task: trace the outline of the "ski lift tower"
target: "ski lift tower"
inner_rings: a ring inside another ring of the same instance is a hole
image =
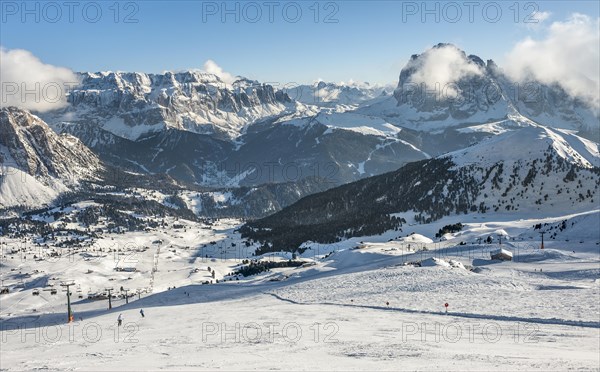
[[[107,290],[108,296],[109,306],[108,308],[109,310],[112,309],[112,303],[111,299],[113,288],[105,288],[106,292]]]
[[[70,287],[75,285],[76,284],[72,281],[66,281],[68,282],[63,282],[60,284],[62,287],[66,287],[67,296],[68,316],[68,323],[69,323],[73,322],[74,318],[71,306],[70,297],[71,293],[70,291]]]
[[[544,249],[544,236],[545,232],[540,232],[541,238],[541,248],[539,249]]]

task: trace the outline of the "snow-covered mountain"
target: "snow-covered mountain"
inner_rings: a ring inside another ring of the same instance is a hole
[[[182,209],[205,216],[221,217],[226,216],[261,217],[273,213],[307,195],[328,189],[332,183],[317,175],[279,183],[270,183],[257,187],[238,187],[235,175],[228,175],[225,170],[202,168],[206,172],[197,174],[199,178],[218,177],[209,181],[229,187],[208,189],[189,184],[178,185],[168,174],[174,174],[180,178],[193,180],[194,175],[187,162],[176,155],[180,151],[196,152],[195,147],[201,144],[214,161],[223,154],[223,149],[217,146],[220,142],[204,135],[205,143],[197,140],[201,135],[185,131],[168,130],[141,142],[132,141],[104,132],[106,142],[126,149],[125,161],[118,162],[118,155],[100,151],[104,158],[111,160],[113,164],[120,164],[120,168],[107,165],[78,139],[70,134],[56,134],[43,120],[27,111],[12,107],[0,110],[0,206],[0,210],[7,208],[27,209],[36,208],[82,197],[104,197],[112,191],[119,191],[145,202],[158,202],[169,208]],[[135,173],[124,171],[131,159],[138,159],[137,167],[142,167],[144,162],[151,164],[157,156],[160,162],[180,163],[177,168],[162,172]],[[157,154],[150,154],[147,149],[160,148]],[[149,140],[152,146],[146,146]]]
[[[38,117],[26,111],[13,107],[0,109],[0,165],[2,172],[0,179],[0,206],[5,207],[16,205],[39,206],[52,200],[58,195],[75,187],[82,181],[99,180],[105,168],[96,155],[85,146],[76,137],[66,134],[58,135],[43,121]]]
[[[285,90],[291,99],[309,105],[315,105],[321,107],[331,108],[337,111],[344,111],[353,109],[364,103],[374,99],[378,97],[387,95],[386,87],[379,85],[371,85],[368,83],[357,83],[353,82],[347,83],[335,83],[320,81],[310,85],[299,85]],[[393,87],[388,90],[393,91]]]
[[[600,169],[600,155],[598,144],[578,136],[569,130],[554,129],[531,123],[527,126],[491,137],[473,146],[432,159],[411,163],[396,171],[358,181],[305,198],[285,209],[264,219],[248,224],[245,228],[245,236],[274,244],[275,248],[296,247],[309,240],[329,243],[348,237],[380,234],[387,230],[400,229],[403,223],[428,223],[449,215],[475,213],[484,215],[490,213],[509,215],[513,219],[540,216],[560,216],[566,211],[573,213],[598,209]]]
[[[439,44],[419,55],[413,55],[401,72],[394,94],[386,94],[384,87],[353,83],[339,84],[321,82],[280,90],[242,77],[229,86],[214,75],[194,71],[158,74],[130,73],[82,73],[82,84],[70,93],[68,107],[42,116],[57,132],[73,134],[107,163],[145,174],[167,174],[180,181],[215,187],[243,185],[254,186],[270,182],[293,182],[311,176],[328,178],[333,186],[394,170],[409,162],[437,156],[464,148],[489,137],[535,124],[575,131],[581,136],[598,142],[600,134],[597,113],[556,86],[548,86],[531,81],[518,83],[511,81],[493,61],[484,61],[449,44]]]
[[[193,71],[176,73],[168,72],[161,74],[129,73],[117,72],[80,73],[81,85],[69,92],[68,99],[70,104],[67,108],[44,115],[44,119],[60,131],[69,131],[69,125],[80,123],[96,126],[123,138],[136,140],[168,128],[174,128],[198,133],[209,134],[222,138],[235,138],[245,125],[264,118],[295,110],[296,106],[285,93],[268,85],[245,79],[239,79],[231,85],[226,84],[215,75]]]
[[[379,116],[390,122],[399,126],[423,132],[436,133],[463,127],[474,127],[472,131],[480,131],[492,134],[484,124],[495,123],[501,128],[511,116],[522,115],[540,124],[555,128],[574,130],[587,137],[598,141],[600,125],[597,111],[583,102],[570,96],[557,85],[549,86],[533,80],[520,82],[512,81],[491,59],[486,62],[476,55],[468,55],[454,45],[441,43],[421,54],[414,54],[400,73],[398,85],[392,97],[378,100],[357,110],[361,113]]]

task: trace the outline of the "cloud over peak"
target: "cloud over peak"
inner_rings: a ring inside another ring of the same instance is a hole
[[[463,51],[451,44],[439,44],[410,61],[405,68],[415,68],[407,82],[417,84],[425,84],[428,89],[435,89],[436,85],[439,84],[440,89],[446,89],[446,93],[454,94],[458,93],[455,88],[456,84],[462,79],[471,76],[479,76],[483,74],[482,68],[477,64],[469,60]]]
[[[547,27],[541,40],[528,37],[516,44],[506,57],[505,70],[512,79],[519,81],[534,79],[546,84],[558,84],[568,93],[585,101],[597,109],[600,105],[599,90],[600,61],[599,56],[600,43],[599,18],[593,19],[588,16],[575,13],[563,22],[554,22]]]
[[[213,74],[220,78],[223,82],[227,84],[231,84],[237,80],[237,77],[229,73],[224,71],[217,63],[210,59],[205,62],[203,66],[203,70],[208,73]]]

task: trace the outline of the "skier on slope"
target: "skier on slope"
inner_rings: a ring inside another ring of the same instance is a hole
[[[143,319],[145,317],[143,309],[140,309],[140,313]]]
[[[123,319],[122,314],[119,314],[117,321],[118,322],[118,326],[121,326],[122,325],[122,321]]]

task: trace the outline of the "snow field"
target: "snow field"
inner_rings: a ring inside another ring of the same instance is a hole
[[[307,264],[297,268],[281,268],[246,278],[202,286],[202,282],[213,279],[208,270],[209,265],[220,282],[255,249],[245,246],[235,231],[240,221],[222,219],[211,225],[167,218],[168,227],[142,232],[103,235],[95,247],[119,247],[118,252],[72,252],[57,259],[35,260],[6,252],[18,246],[32,247],[31,242],[3,239],[2,280],[12,291],[0,298],[1,365],[4,370],[112,370],[125,368],[129,370],[268,370],[533,370],[597,369],[600,362],[598,343],[600,328],[600,257],[596,227],[600,213],[596,211],[575,215],[515,221],[502,214],[456,216],[428,225],[406,225],[403,232],[392,231],[377,237],[361,237],[331,245],[307,242],[302,256]],[[119,294],[118,287],[152,289],[138,297],[112,299],[113,309],[107,310],[107,300],[74,299],[75,324],[66,325],[66,295],[59,289],[56,296],[44,291],[33,297],[32,290],[69,279],[75,280],[84,294],[110,286]],[[500,245],[476,243],[477,239],[503,233],[503,248],[514,252],[513,262],[491,261],[489,254]],[[546,230],[566,219],[569,227],[539,250],[539,231],[532,227],[540,222]],[[439,227],[461,221],[466,228],[440,242],[432,240]],[[290,253],[272,253],[262,259],[288,260]],[[136,272],[115,272],[114,267],[136,266]],[[124,327],[116,327],[117,315],[124,314]],[[414,266],[422,261],[437,263],[429,267]],[[89,204],[77,203],[73,210]],[[140,317],[139,310],[144,308],[145,318]]]

